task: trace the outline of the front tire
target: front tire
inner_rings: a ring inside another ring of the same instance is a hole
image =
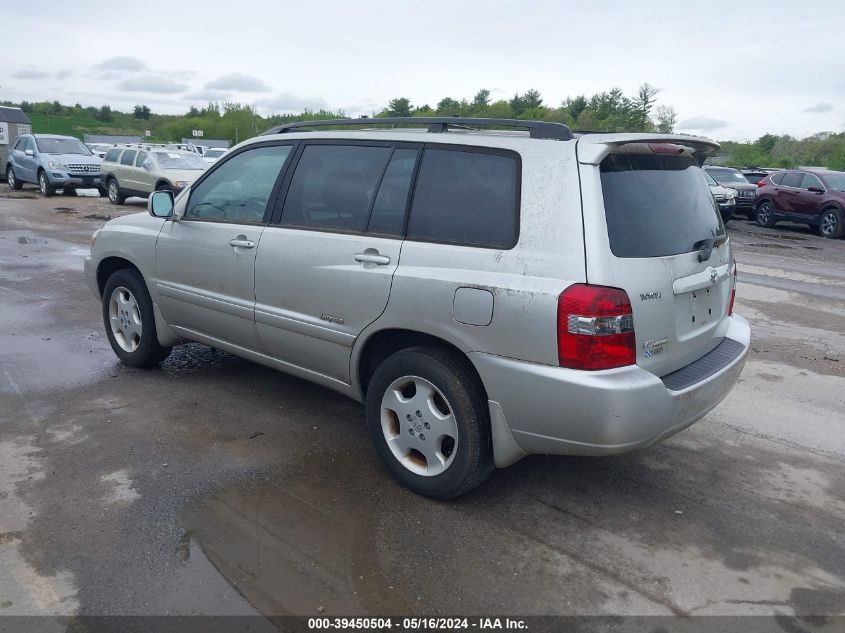
[[[21,191],[23,183],[18,180],[15,175],[12,166],[8,166],[6,174],[7,183],[10,189],[16,191]]]
[[[397,480],[416,493],[438,499],[447,499],[459,496],[480,485],[493,471],[492,444],[488,411],[480,382],[469,366],[467,361],[451,351],[432,347],[413,347],[396,352],[379,365],[371,378],[366,394],[366,414],[368,429],[380,457],[388,469]]]
[[[828,208],[823,211],[819,219],[818,231],[822,237],[832,239],[842,238],[843,232],[842,213],[837,209],[833,208]]]
[[[759,226],[766,228],[771,228],[775,226],[776,222],[773,217],[774,208],[770,200],[764,200],[758,205],[756,213],[756,221]]]
[[[38,173],[38,183],[40,192],[46,197],[51,197],[55,195],[55,188],[50,184],[49,179],[43,170]]]
[[[111,275],[105,285],[103,296],[103,317],[106,333],[113,350],[122,362],[133,367],[149,367],[159,364],[169,355],[171,348],[161,346],[158,342],[152,301],[143,279],[137,271],[132,269],[121,269]]]
[[[108,182],[107,189],[107,193],[110,203],[114,205],[123,205],[126,198],[121,191],[116,179],[112,179]]]

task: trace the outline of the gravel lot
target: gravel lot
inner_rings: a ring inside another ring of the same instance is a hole
[[[717,409],[690,429],[651,449],[611,458],[531,457],[495,474],[480,490],[448,504],[427,500],[400,488],[382,469],[366,435],[362,407],[332,392],[200,345],[180,346],[160,369],[141,371],[119,365],[104,336],[98,304],[84,285],[81,264],[90,234],[111,214],[144,211],[144,201],[133,200],[122,210],[99,198],[5,194],[0,195],[0,615],[53,614],[486,614],[774,614],[808,616],[845,614],[845,240],[825,241],[801,226],[766,230],[739,219],[729,227],[739,266],[737,309],[754,325],[752,353],[739,385]]]

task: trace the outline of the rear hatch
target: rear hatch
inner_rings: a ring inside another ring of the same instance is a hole
[[[637,349],[637,365],[661,377],[693,362],[714,349],[724,339],[734,281],[730,245],[719,211],[700,167],[705,155],[719,147],[714,143],[693,137],[630,135],[585,135],[577,141],[582,187],[588,283],[625,289],[631,301]]]

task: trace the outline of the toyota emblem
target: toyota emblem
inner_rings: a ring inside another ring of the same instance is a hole
[[[710,278],[711,284],[715,284],[717,280],[717,272],[716,270],[711,268],[710,274]]]

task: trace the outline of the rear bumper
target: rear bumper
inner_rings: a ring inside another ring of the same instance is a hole
[[[580,371],[531,363],[480,353],[471,353],[470,357],[481,375],[491,401],[499,404],[512,438],[524,453],[583,455],[603,455],[621,453],[658,442],[680,431],[700,419],[720,402],[731,390],[743,369],[750,343],[750,326],[744,318],[734,315],[730,320],[727,337],[741,346],[741,350],[727,364],[707,373],[701,380],[677,391],[668,388],[662,379],[636,366],[596,372]]]

